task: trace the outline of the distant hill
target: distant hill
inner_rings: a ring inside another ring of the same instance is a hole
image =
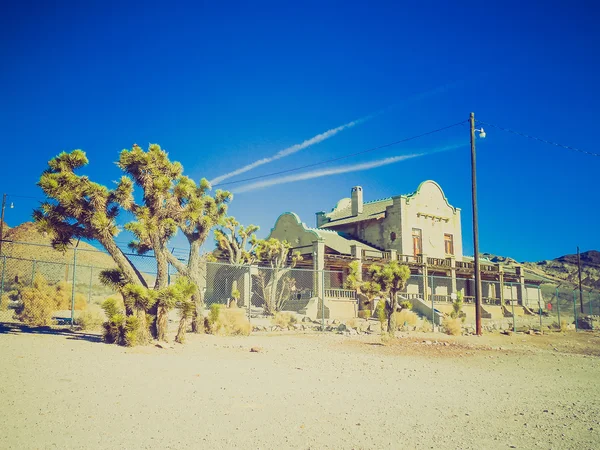
[[[577,255],[575,254],[561,256],[552,260],[546,260],[535,262],[518,262],[512,258],[485,253],[481,256],[493,262],[497,263],[513,265],[514,264],[521,264],[527,273],[533,274],[556,283],[568,283],[575,286],[578,285],[578,274]],[[600,290],[600,252],[595,250],[592,250],[581,253],[582,277],[582,284],[586,287]]]
[[[73,246],[64,253],[53,249],[51,246],[51,239],[47,234],[39,232],[36,226],[33,222],[26,222],[13,228],[4,227],[4,241],[2,251],[3,255],[11,257],[32,260],[59,263],[72,264],[73,260]],[[80,242],[78,247],[77,264],[83,266],[91,266],[103,268],[108,268],[116,266],[111,257],[107,254],[102,252],[86,242]]]
[[[576,254],[562,256],[552,260],[545,260],[531,263],[529,262],[524,263],[525,268],[542,273],[557,280],[564,281],[574,284],[578,284],[578,267]],[[582,283],[585,286],[600,290],[600,252],[595,250],[592,250],[581,253]]]

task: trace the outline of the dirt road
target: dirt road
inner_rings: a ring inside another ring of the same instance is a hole
[[[245,339],[191,335],[187,344],[169,349],[150,347],[127,349],[95,342],[94,336],[35,334],[7,329],[0,333],[1,374],[0,379],[0,448],[99,448],[322,449],[440,448],[449,449],[563,449],[600,447],[600,336],[588,333],[546,336],[451,337],[414,333],[383,347],[378,336],[302,335],[254,335]],[[262,347],[258,354],[248,351],[254,346]]]

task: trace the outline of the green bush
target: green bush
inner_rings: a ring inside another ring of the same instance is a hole
[[[382,330],[383,331],[387,323],[387,317],[385,305],[385,299],[381,299],[377,304],[375,312],[375,314],[377,318],[381,324]]]
[[[412,304],[410,301],[406,300],[400,302],[400,306],[402,310],[412,310],[413,305]]]

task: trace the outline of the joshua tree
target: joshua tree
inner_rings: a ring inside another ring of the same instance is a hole
[[[358,261],[352,261],[349,265],[349,272],[344,285],[346,289],[356,290],[359,297],[359,310],[363,310],[367,309],[372,310],[375,297],[382,291],[381,285],[374,281],[363,281],[358,278],[358,268],[359,264]]]
[[[272,238],[267,240],[260,240],[257,244],[255,252],[256,260],[266,265],[266,268],[260,271],[258,277],[260,291],[265,302],[265,314],[273,314],[280,310],[286,300],[294,287],[295,281],[293,278],[288,276],[291,270],[302,257],[298,251],[290,255],[291,245],[287,242]]]
[[[410,269],[405,265],[400,264],[396,261],[391,261],[384,266],[378,265],[372,265],[369,270],[370,275],[373,281],[381,286],[383,291],[388,297],[386,304],[386,310],[388,322],[388,332],[392,332],[395,328],[394,317],[394,313],[398,307],[397,298],[397,294],[404,289],[406,282],[410,276]]]
[[[55,249],[65,251],[74,240],[83,238],[98,241],[112,257],[123,276],[126,283],[131,283],[147,287],[145,280],[115,242],[115,238],[120,231],[116,223],[120,205],[130,203],[132,196],[132,182],[125,176],[119,181],[115,189],[111,190],[102,185],[90,181],[88,177],[74,173],[89,163],[84,151],[75,150],[70,153],[63,152],[49,161],[48,168],[42,175],[38,183],[48,199],[32,215],[40,230],[48,233],[52,238],[52,244]]]
[[[178,202],[174,212],[174,217],[178,226],[186,237],[190,246],[189,255],[187,264],[182,262],[169,252],[166,253],[169,262],[184,276],[196,284],[196,290],[192,297],[195,306],[192,312],[188,317],[192,319],[192,330],[198,333],[202,328],[200,321],[202,315],[199,311],[203,304],[202,294],[200,290],[201,268],[202,257],[200,253],[200,247],[206,240],[210,230],[224,219],[227,209],[227,204],[232,198],[232,194],[226,191],[216,190],[214,196],[207,194],[211,187],[210,183],[203,178],[198,185],[192,180],[185,176],[180,176],[175,184],[173,193]]]
[[[255,251],[258,241],[254,233],[260,228],[255,225],[249,225],[245,227],[238,222],[234,217],[230,216],[224,218],[221,223],[221,227],[214,230],[215,239],[217,248],[225,255],[231,265],[239,265],[252,263],[255,259]]]

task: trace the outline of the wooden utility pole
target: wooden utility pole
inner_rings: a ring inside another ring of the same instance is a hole
[[[5,210],[7,195],[5,192],[3,195],[1,214],[0,223],[0,258],[2,255],[2,248],[4,236],[3,230],[4,228],[4,220]]]
[[[578,245],[577,249],[577,253],[578,273],[579,287],[580,305],[582,316],[584,313],[583,299],[582,280],[581,262],[580,255],[580,250]]]
[[[476,180],[476,161],[475,138],[475,121],[474,114],[473,111],[470,115],[470,131],[471,153],[472,192],[473,227],[474,260],[475,282],[475,298],[476,320],[476,335],[482,335],[481,314],[481,279],[479,255],[478,222],[477,197]]]

